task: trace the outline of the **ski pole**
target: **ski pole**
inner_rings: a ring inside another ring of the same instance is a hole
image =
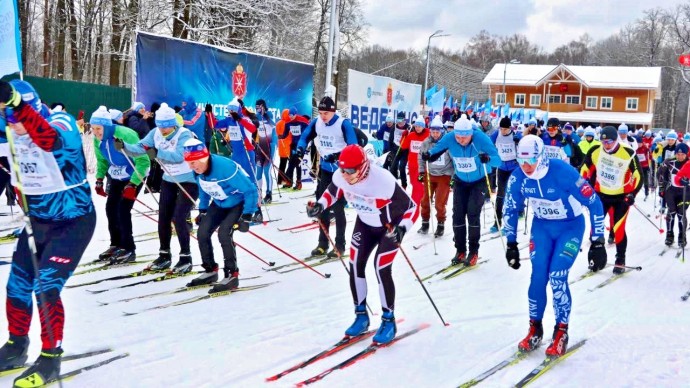
[[[330,277],[331,275],[327,273],[323,274],[311,266],[282,249],[277,246],[259,235],[250,230],[247,232],[285,255],[307,268],[316,273],[325,279]]]
[[[156,157],[155,160],[161,167],[163,170],[185,195],[192,203],[195,207],[196,201],[179,182],[171,175],[169,171],[165,166],[160,160],[160,159]]]
[[[505,254],[506,252],[506,248],[505,243],[503,240],[503,233],[502,229],[499,224],[498,217],[496,210],[496,208],[492,200],[490,198],[489,201],[494,211],[494,217],[499,233],[499,239],[501,243]],[[482,163],[485,173],[485,178],[487,186],[490,194],[491,192],[491,188],[487,170],[486,165],[487,164]]]
[[[137,170],[135,166],[127,154],[126,154],[124,149],[123,149],[119,151],[122,153],[129,164],[133,169],[133,170],[142,183],[151,195],[154,200],[159,207],[160,205],[158,199],[155,197],[153,192],[150,188],[146,182],[146,180]]]
[[[682,200],[683,198],[683,214],[681,218],[683,231],[682,232],[683,239],[687,241],[686,239],[687,235],[686,236],[687,229],[686,222],[687,224],[686,211],[685,207],[687,206],[685,202],[686,202],[686,187],[687,186],[683,185]],[[682,246],[682,261],[684,264],[685,258],[685,246]],[[679,235],[680,233],[680,226],[679,224]]]
[[[650,223],[654,228],[658,230],[660,234],[663,234],[664,233],[664,229],[660,228],[657,228],[656,224],[649,218],[646,215],[636,204],[633,204],[633,207]]]
[[[444,326],[448,326],[451,324],[446,323],[440,312],[428,291],[413,265],[402,247],[399,242],[397,244],[398,248],[407,262],[413,273],[414,274],[429,300],[442,322]],[[389,232],[392,232],[392,228],[389,223],[387,226]]]
[[[527,236],[528,222],[529,203],[529,201],[526,201],[526,204],[524,212],[524,228],[523,235]]]
[[[430,178],[429,165],[428,161],[426,161],[426,180],[425,184],[426,184],[430,213],[430,217],[429,215],[431,230],[434,230],[433,221],[433,205],[431,199],[431,182]],[[436,233],[434,232],[433,239],[434,254],[438,256],[436,245]],[[438,200],[438,198],[435,199]]]
[[[268,262],[258,256],[254,253],[244,247],[238,243],[233,239],[233,243],[241,249],[245,251],[258,260],[271,267],[275,265],[275,262]]]

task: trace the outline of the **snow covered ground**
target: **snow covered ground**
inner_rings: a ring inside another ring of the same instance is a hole
[[[64,382],[65,387],[219,387],[289,386],[316,374],[366,347],[366,341],[269,384],[263,380],[336,343],[354,318],[346,271],[337,261],[316,268],[333,276],[327,280],[306,269],[282,274],[262,270],[264,265],[238,248],[241,277],[261,276],[239,283],[245,285],[277,282],[265,288],[125,317],[122,312],[137,312],[156,305],[207,293],[205,289],[102,306],[98,303],[182,287],[191,277],[92,294],[85,290],[98,290],[143,280],[139,278],[63,290],[63,300],[66,307],[65,351],[70,354],[108,346],[131,356]],[[571,286],[574,304],[570,326],[571,344],[587,337],[587,345],[533,383],[537,387],[669,387],[686,386],[690,380],[690,302],[681,302],[680,297],[690,286],[690,266],[674,258],[675,248],[659,258],[664,238],[633,209],[628,217],[628,265],[644,267],[603,288],[588,291],[611,275],[610,268]],[[396,285],[396,317],[405,319],[398,327],[399,334],[421,323],[431,323],[431,327],[344,370],[332,373],[318,385],[336,387],[369,386],[396,387],[456,387],[511,355],[528,328],[527,290],[531,267],[527,260],[519,271],[508,268],[499,239],[481,244],[480,257],[490,260],[477,269],[453,279],[426,284],[449,326],[444,328],[401,254],[397,257],[394,270]],[[251,229],[301,259],[316,246],[318,229],[297,233],[276,230],[310,221],[303,211],[307,198],[289,199],[311,193],[314,185],[306,184],[301,192],[274,192],[274,200],[290,202],[268,207],[264,217],[281,220]],[[449,219],[446,235],[437,241],[437,256],[431,243],[416,251],[412,246],[428,239],[412,231],[402,245],[422,277],[447,265],[454,251]],[[544,346],[526,360],[496,373],[479,386],[504,387],[513,385],[542,360]],[[93,196],[98,212],[98,227],[81,263],[93,261],[109,244],[103,197]],[[283,265],[292,260],[249,234],[236,233],[236,241],[264,259]],[[144,264],[71,277],[70,285],[128,273],[143,268]],[[380,303],[373,270],[369,267],[370,305],[378,315],[372,319],[372,328],[379,327]],[[143,216],[134,216],[135,235],[156,231],[156,224]],[[571,272],[571,281],[587,271],[587,242]],[[30,359],[37,357],[40,347],[38,313],[34,314]],[[157,254],[158,244],[155,239],[138,244],[137,255]],[[108,356],[104,355],[90,360],[63,362],[63,372]],[[8,264],[13,244],[0,245],[0,264]],[[548,306],[544,322],[546,338],[552,333],[553,311]],[[652,215],[652,197],[644,203],[640,194],[637,205]],[[483,230],[489,229],[493,212],[488,205]],[[5,283],[11,265],[0,265],[0,277]],[[195,263],[201,263],[195,240],[191,246]],[[150,194],[141,194],[139,198],[155,208]],[[0,216],[0,227],[12,222],[12,216]],[[1,386],[11,385],[12,377],[0,378]],[[0,314],[0,327],[6,327],[5,314]],[[615,247],[607,248],[612,264]],[[216,261],[222,256],[216,239]],[[180,253],[173,237],[173,254]],[[355,212],[348,210],[348,220],[354,220]],[[0,213],[10,212],[9,207],[1,205]],[[353,223],[348,223],[348,246]],[[519,243],[527,241],[527,236],[520,235]],[[0,297],[4,299],[6,291],[2,286]]]

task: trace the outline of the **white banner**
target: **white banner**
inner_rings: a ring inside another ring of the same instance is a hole
[[[421,85],[407,83],[392,78],[368,74],[348,69],[348,95],[349,117],[354,125],[364,131],[376,131],[385,121],[385,117],[389,113],[396,117],[398,112],[404,112],[409,122],[413,121],[419,113],[421,92]]]
[[[16,0],[0,0],[0,54],[0,77],[9,74],[16,73],[21,71],[21,46],[17,8]]]

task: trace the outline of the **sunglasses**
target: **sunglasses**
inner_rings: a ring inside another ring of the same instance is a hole
[[[352,175],[356,173],[358,169],[356,168],[343,168],[341,167],[340,169],[341,173],[345,174]]]
[[[547,128],[547,131],[551,132],[553,131],[557,131],[558,129],[558,127],[552,126],[551,126]]]
[[[523,158],[517,157],[516,160],[517,161],[519,165],[530,164],[528,165],[533,165],[537,163],[539,158],[538,156],[534,156],[536,157],[527,158]]]
[[[602,143],[603,144],[608,146],[614,144],[616,141],[616,139],[606,139],[601,141]]]

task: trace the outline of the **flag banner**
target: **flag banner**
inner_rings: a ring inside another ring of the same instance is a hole
[[[17,0],[1,0],[0,3],[0,30],[0,51],[2,54],[0,57],[0,77],[22,71],[21,52],[21,42],[18,15]]]

